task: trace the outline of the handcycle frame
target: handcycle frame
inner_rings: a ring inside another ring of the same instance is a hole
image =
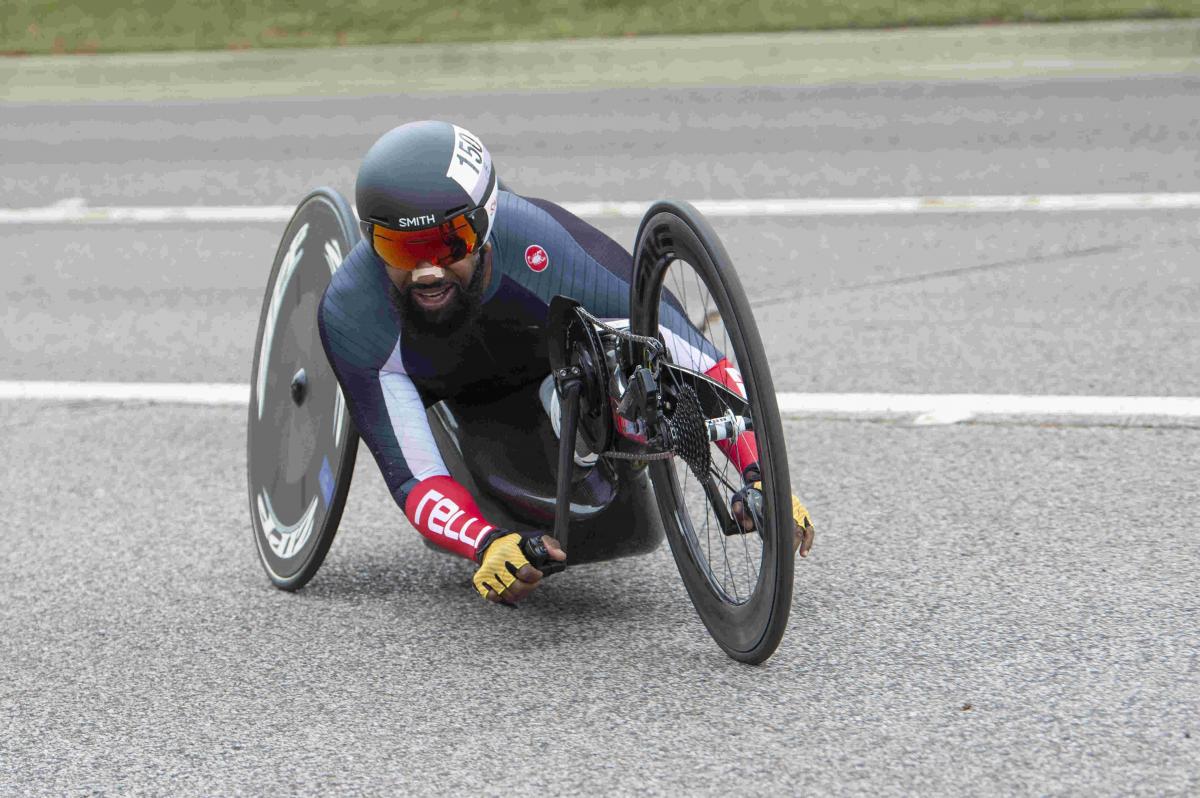
[[[616,328],[595,317],[573,299],[559,295],[551,301],[547,331],[552,372],[562,409],[558,456],[558,475],[554,535],[565,548],[570,538],[570,477],[577,432],[581,432],[588,447],[602,457],[642,463],[676,457],[681,447],[679,426],[673,423],[673,412],[681,414],[681,391],[691,390],[704,416],[688,418],[691,424],[704,424],[693,432],[703,437],[705,445],[754,428],[746,399],[709,377],[687,370],[689,385],[685,390],[680,367],[671,362],[666,346],[660,337],[641,336]],[[702,483],[721,530],[727,535],[743,534],[709,476]]]

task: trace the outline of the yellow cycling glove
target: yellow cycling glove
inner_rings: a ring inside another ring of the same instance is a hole
[[[813,535],[813,527],[808,509],[794,493],[792,499],[792,513],[796,531],[794,543],[794,551],[799,550],[803,547],[803,554],[807,554],[808,547],[810,547]],[[736,507],[737,502],[743,503],[756,527],[761,516],[763,498],[761,481],[755,481],[733,495],[731,502],[736,516],[744,511]],[[807,546],[802,545],[807,541]]]
[[[494,538],[487,544],[480,557],[480,565],[473,577],[473,583],[482,597],[487,598],[489,588],[497,594],[502,596],[505,590],[517,580],[515,573],[523,566],[530,563],[520,547],[522,537],[517,533],[513,532]]]
[[[795,528],[794,552],[798,552],[802,557],[806,556],[811,548],[815,533],[808,509],[794,493],[792,499],[792,509]]]

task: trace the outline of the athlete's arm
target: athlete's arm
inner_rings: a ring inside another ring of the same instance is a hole
[[[396,322],[387,300],[386,287],[368,248],[356,247],[333,278],[319,308],[318,323],[322,344],[342,390],[360,436],[373,454],[393,498],[419,532],[439,546],[473,560],[477,540],[492,528],[464,487],[452,479],[436,445],[422,398],[403,367]]]
[[[404,374],[357,367],[350,361],[331,352],[331,358],[359,434],[374,456],[392,495],[414,528],[437,545],[467,559],[475,559],[477,541],[492,529],[466,488],[451,477],[437,448],[424,406],[410,378]]]
[[[414,483],[409,490],[402,506],[409,521],[421,534],[441,547],[468,559],[475,559],[478,545],[496,528],[488,523],[466,488],[448,475],[436,475]]]

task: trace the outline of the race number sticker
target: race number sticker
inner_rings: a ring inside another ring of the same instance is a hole
[[[470,196],[474,204],[481,204],[490,179],[492,170],[490,155],[479,139],[463,128],[453,125],[455,136],[454,148],[451,154],[446,175],[460,185]]]

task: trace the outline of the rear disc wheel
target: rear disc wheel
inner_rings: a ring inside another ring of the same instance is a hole
[[[347,201],[331,189],[317,189],[301,202],[286,230],[275,257],[264,298],[255,349],[247,430],[247,478],[252,531],[261,563],[272,582],[281,589],[296,590],[304,586],[319,570],[337,531],[355,464],[358,440],[340,388],[320,342],[317,320],[319,302],[332,276],[361,235]]]

